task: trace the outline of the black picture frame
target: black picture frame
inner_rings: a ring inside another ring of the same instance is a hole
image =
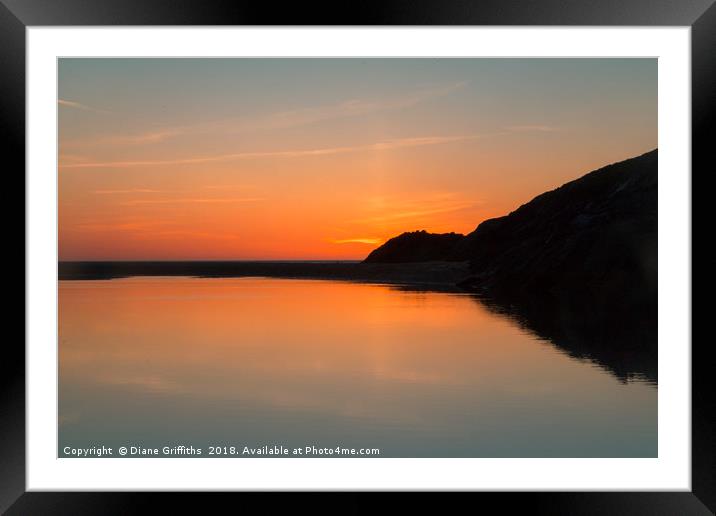
[[[347,4],[261,3],[241,1],[155,0],[0,0],[0,140],[4,159],[7,184],[4,200],[6,231],[17,228],[18,209],[9,201],[24,192],[25,142],[25,29],[32,26],[181,25],[551,25],[687,26],[691,27],[692,60],[692,193],[700,193],[693,186],[693,179],[714,171],[713,146],[716,105],[716,7],[713,0],[562,0],[414,1],[387,0]],[[716,512],[714,393],[716,389],[710,375],[710,341],[692,340],[692,492],[549,493],[474,493],[461,496],[461,502],[477,508],[499,507],[501,513],[526,510],[540,514],[708,514]],[[212,493],[51,493],[25,492],[25,351],[18,337],[7,338],[3,345],[0,408],[0,510],[11,514],[130,514],[146,512],[168,512],[171,505],[176,513],[208,513],[215,504],[237,503],[227,498],[238,494]],[[243,494],[242,505],[254,500],[270,511],[279,506],[344,513],[371,511],[385,503],[381,494],[357,493],[323,496],[307,493],[280,500],[269,494]],[[8,271],[25,270],[24,224],[22,253],[6,253]],[[412,498],[423,509],[445,510],[445,500],[421,495]],[[25,304],[10,303],[6,311],[8,321],[19,320]],[[698,291],[707,287],[700,282]]]

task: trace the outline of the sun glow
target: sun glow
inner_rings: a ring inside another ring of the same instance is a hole
[[[452,59],[448,60],[416,59],[271,59],[61,59],[59,63],[59,252],[61,260],[306,259],[362,259],[376,246],[403,232],[418,230],[469,233],[483,220],[505,214],[535,196],[598,166],[638,154],[656,146],[656,60],[546,60]]]

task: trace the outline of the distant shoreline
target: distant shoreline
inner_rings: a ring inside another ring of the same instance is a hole
[[[274,278],[340,280],[433,286],[458,290],[457,284],[470,276],[468,262],[432,262],[385,264],[380,263],[372,264],[355,261],[90,261],[81,262],[58,262],[58,279],[62,281],[93,280],[106,280],[133,277],[172,276],[184,276],[206,278],[265,277]]]

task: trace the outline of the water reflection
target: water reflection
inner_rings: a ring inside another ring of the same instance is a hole
[[[346,282],[247,278],[206,279],[145,277],[104,281],[69,281],[60,283],[60,447],[93,444],[157,446],[183,444],[205,446],[211,444],[380,447],[383,456],[488,457],[655,456],[657,451],[656,412],[657,390],[641,380],[624,383],[594,363],[577,360],[466,294],[420,291]]]
[[[657,385],[658,358],[657,308],[656,299],[651,306],[644,307],[639,314],[623,309],[618,300],[610,300],[606,303],[594,303],[585,295],[578,299],[563,299],[556,296],[538,296],[529,300],[508,295],[502,297],[471,294],[472,299],[482,307],[493,313],[510,319],[537,338],[545,341],[573,358],[591,362],[607,371],[623,382],[639,381]],[[390,288],[402,291],[442,292],[466,295],[465,291],[455,286],[430,287],[415,285],[394,285]]]

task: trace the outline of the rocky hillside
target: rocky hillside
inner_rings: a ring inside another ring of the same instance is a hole
[[[371,263],[395,263],[443,260],[470,262],[472,275],[466,283],[474,288],[521,291],[538,289],[547,292],[589,287],[609,290],[609,294],[625,294],[619,288],[629,285],[656,292],[657,200],[657,150],[641,156],[607,166],[537,197],[506,216],[485,221],[467,236],[456,234],[431,234],[424,231],[405,233],[390,240],[372,252],[365,261]]]
[[[465,239],[464,235],[455,233],[434,234],[422,231],[407,232],[391,239],[381,246],[370,253],[364,261],[366,263],[392,263],[438,261],[446,261],[451,259],[451,254],[456,245]]]
[[[495,310],[509,314],[529,328],[575,356],[595,359],[623,378],[635,372],[656,380],[657,356],[657,171],[658,155],[655,151],[599,169],[533,199],[506,216],[485,221],[465,237],[443,238],[425,233],[408,233],[389,241],[368,256],[373,263],[387,258],[391,263],[430,260],[469,262],[469,274],[458,284],[465,290],[474,292],[491,303]]]
[[[657,250],[657,150],[644,155],[605,167],[539,196],[506,216],[486,221],[453,248],[449,255],[452,260],[469,260],[474,274],[472,281],[475,286],[523,291],[539,289],[545,291],[568,290],[591,287],[598,288],[607,295],[624,295],[638,287],[652,293],[656,293]]]

